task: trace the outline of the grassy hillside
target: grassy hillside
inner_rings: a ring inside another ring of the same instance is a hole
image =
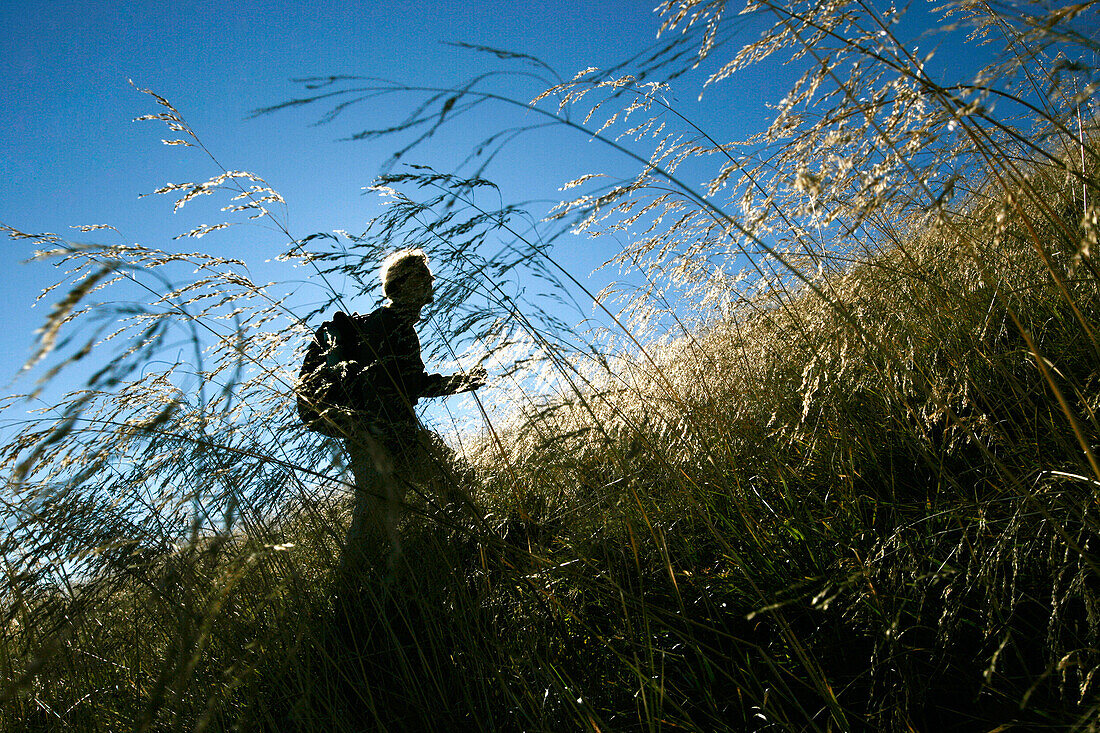
[[[25,427],[0,455],[7,475],[0,627],[0,729],[13,730],[1097,730],[1100,657],[1100,420],[1100,275],[1094,262],[1100,189],[1087,67],[1057,62],[1055,52],[1092,47],[1073,22],[1096,15],[1089,7],[1037,16],[964,4],[955,17],[1005,32],[1004,50],[972,85],[934,83],[887,18],[865,8],[762,6],[770,30],[728,61],[740,65],[782,50],[808,70],[767,131],[743,145],[718,145],[662,101],[669,88],[644,81],[659,69],[673,79],[726,48],[719,3],[665,6],[669,28],[688,30],[636,77],[584,73],[546,93],[565,109],[586,104],[631,111],[598,136],[644,166],[615,184],[584,180],[557,213],[567,227],[622,240],[616,259],[643,287],[600,294],[606,331],[573,330],[506,288],[509,276],[569,287],[544,239],[518,229],[516,209],[479,209],[481,177],[416,170],[380,180],[395,205],[368,235],[289,237],[285,260],[369,283],[380,253],[402,241],[427,242],[442,285],[432,323],[454,358],[484,358],[496,378],[478,433],[461,435],[461,457],[435,485],[414,485],[401,528],[401,558],[350,580],[337,575],[350,506],[340,444],[306,432],[293,413],[293,374],[312,318],[287,313],[288,291],[252,283],[242,263],[207,255],[127,247],[74,247],[46,234],[34,238],[72,270],[44,331],[41,357],[62,371],[123,342],[86,386]],[[182,198],[227,191],[270,220],[279,197],[254,175],[223,171],[207,182],[162,191]],[[430,98],[418,113],[437,121],[480,93],[476,86]],[[195,344],[195,364],[149,365],[180,332]],[[836,75],[859,59],[884,64],[891,73]],[[167,100],[156,99],[179,134],[198,139]],[[145,284],[158,295],[140,307],[118,295]],[[663,126],[679,119],[685,138],[669,141]],[[711,178],[701,189],[681,182],[701,169]],[[494,257],[484,252],[502,236],[513,237]]]
[[[1056,167],[1032,166],[1024,189],[998,200],[977,193],[965,204],[965,228],[924,221],[901,243],[815,285],[829,300],[807,290],[769,292],[706,331],[673,342],[649,365],[635,364],[600,392],[540,411],[504,440],[519,479],[510,528],[533,541],[555,569],[544,570],[557,598],[576,599],[567,616],[601,641],[609,658],[601,665],[584,661],[577,670],[626,667],[632,653],[652,661],[633,683],[660,692],[661,717],[699,730],[764,717],[783,728],[978,729],[980,724],[1083,725],[1095,715],[1096,507],[1095,479],[1096,279],[1063,229],[1081,200]],[[1038,202],[1014,211],[1011,196]],[[1019,221],[1022,209],[1043,250]]]

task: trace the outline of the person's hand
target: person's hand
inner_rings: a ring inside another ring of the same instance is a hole
[[[478,366],[470,370],[465,376],[465,380],[464,389],[468,391],[473,391],[485,385],[488,377],[487,371],[484,367]]]
[[[429,382],[426,388],[420,396],[429,397],[452,395],[475,390],[485,385],[487,378],[487,371],[481,367],[476,367],[465,373],[456,373],[446,377],[438,375],[429,375]]]

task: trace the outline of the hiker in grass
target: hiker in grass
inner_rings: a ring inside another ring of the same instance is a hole
[[[338,395],[328,395],[328,408],[311,412],[307,425],[326,434],[344,438],[355,483],[353,516],[346,542],[342,564],[344,571],[356,570],[387,552],[392,560],[398,551],[396,526],[409,484],[435,484],[434,491],[460,491],[454,483],[450,452],[440,438],[420,424],[414,409],[420,398],[446,396],[477,389],[486,383],[485,369],[447,376],[426,373],[415,327],[424,306],[433,301],[433,279],[425,252],[416,249],[394,252],[384,262],[381,269],[383,292],[390,302],[367,315],[339,313],[318,332],[317,339],[331,341],[321,344],[326,363],[316,371],[336,375]]]

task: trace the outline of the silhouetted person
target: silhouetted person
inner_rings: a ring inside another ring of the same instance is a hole
[[[330,348],[328,368],[340,376],[347,407],[327,412],[344,438],[355,483],[353,516],[346,540],[341,573],[357,572],[365,562],[376,562],[397,552],[396,526],[409,483],[453,482],[449,453],[439,437],[421,426],[414,409],[419,398],[445,396],[476,389],[485,384],[486,372],[479,368],[470,373],[447,376],[426,373],[415,328],[423,307],[433,300],[433,280],[426,255],[420,249],[396,251],[384,261],[381,271],[383,291],[389,303],[365,316],[337,313],[332,322],[337,348]]]

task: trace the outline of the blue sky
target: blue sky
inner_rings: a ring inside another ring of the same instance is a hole
[[[251,112],[304,94],[295,78],[335,74],[380,76],[412,85],[451,86],[489,69],[510,68],[491,56],[447,45],[458,42],[508,49],[541,58],[567,78],[589,65],[606,68],[656,43],[660,21],[650,0],[599,0],[587,3],[430,0],[426,2],[270,3],[133,3],[1,2],[0,23],[11,31],[0,37],[6,69],[0,83],[0,222],[26,232],[55,232],[76,242],[118,240],[109,232],[78,233],[73,226],[110,223],[126,241],[169,250],[204,250],[240,258],[258,269],[287,242],[269,229],[211,235],[199,241],[171,239],[198,224],[219,222],[218,207],[200,200],[173,215],[169,197],[139,197],[168,182],[203,181],[218,172],[197,150],[161,145],[160,138],[171,137],[160,123],[133,123],[134,118],[160,109],[134,86],[148,88],[172,101],[224,167],[262,175],[287,200],[289,228],[297,238],[316,231],[361,231],[378,200],[362,193],[396,146],[396,141],[346,142],[338,138],[368,126],[397,122],[413,103],[395,99],[359,107],[329,126],[311,126],[324,108],[297,110],[253,118]],[[559,132],[524,141],[488,171],[508,202],[536,199],[548,208],[561,183],[615,162],[609,152],[573,133]],[[0,380],[9,392],[30,389],[27,379],[8,382],[31,351],[33,331],[46,317],[46,305],[30,308],[38,293],[57,279],[57,271],[41,264],[20,265],[32,252],[27,242],[7,240],[2,251],[5,291],[1,314],[10,327],[0,330]],[[408,160],[450,171],[499,121],[489,111],[432,139]],[[736,115],[722,105],[732,100],[713,94],[701,108],[728,128],[758,128],[765,115],[763,99],[777,99],[785,90],[777,83],[756,83],[738,88]],[[558,247],[558,260],[583,281],[610,253],[603,245],[579,240]],[[531,98],[542,86],[516,86],[521,98]],[[682,98],[694,107],[699,81]],[[280,277],[259,272],[256,280]]]
[[[323,109],[301,109],[253,118],[250,112],[303,94],[294,78],[338,74],[384,77],[412,85],[452,86],[490,69],[504,68],[498,59],[445,44],[462,42],[506,49],[539,57],[567,77],[588,66],[606,68],[655,43],[661,22],[652,0],[527,1],[311,2],[164,3],[19,2],[0,0],[0,50],[6,69],[0,80],[0,222],[27,232],[52,231],[77,241],[107,240],[110,233],[77,234],[70,226],[107,223],[119,228],[125,241],[171,250],[201,249],[237,257],[258,268],[286,245],[285,239],[266,229],[173,242],[172,237],[200,223],[216,223],[219,206],[198,202],[173,215],[170,198],[140,196],[168,182],[201,181],[218,172],[196,150],[160,144],[167,131],[158,123],[133,123],[135,117],[160,110],[128,81],[169,98],[225,168],[246,170],[264,177],[288,202],[288,223],[293,236],[339,229],[358,232],[375,211],[377,200],[362,193],[395,148],[395,141],[343,142],[338,138],[364,128],[398,121],[412,107],[394,99],[358,107],[328,126],[311,126]],[[559,132],[526,139],[486,173],[501,187],[505,201],[550,200],[564,181],[624,162],[574,133]],[[687,80],[677,88],[675,104],[724,140],[743,138],[762,129],[769,114],[765,104],[782,98],[793,79],[775,65],[744,71],[697,102],[703,75]],[[17,264],[31,253],[26,242],[5,241],[2,251],[5,296],[0,304],[6,328],[0,330],[0,383],[7,384],[30,351],[33,330],[45,317],[45,308],[30,309],[36,295],[57,278],[51,267]],[[491,113],[473,117],[428,142],[408,160],[450,171],[499,121]],[[611,254],[612,241],[579,239],[558,244],[557,259],[582,281]],[[530,85],[516,93],[533,95],[542,88]],[[25,379],[6,389],[26,391]]]
[[[172,214],[171,201],[163,197],[138,198],[168,181],[203,180],[215,172],[195,150],[160,145],[166,131],[157,123],[131,123],[137,116],[158,110],[150,97],[137,92],[128,80],[170,99],[225,167],[253,171],[268,180],[287,199],[290,228],[296,236],[342,228],[354,232],[369,216],[374,202],[361,194],[393,148],[393,142],[349,143],[336,138],[381,119],[396,119],[407,110],[362,108],[335,124],[310,128],[320,109],[249,119],[249,112],[302,94],[294,77],[346,74],[379,76],[414,84],[451,85],[462,81],[494,64],[491,58],[444,44],[464,41],[537,55],[569,76],[584,66],[606,66],[655,41],[659,20],[648,1],[620,0],[587,3],[537,2],[246,3],[132,3],[0,2],[0,23],[9,30],[0,39],[5,71],[0,83],[0,222],[28,232],[52,231],[81,242],[102,234],[79,234],[68,227],[85,224],[112,224],[126,240],[169,249],[196,248],[193,241],[172,242],[171,237],[190,228],[193,216],[213,224],[217,208]],[[29,352],[32,331],[45,315],[44,309],[28,310],[36,294],[55,279],[50,267],[16,264],[31,253],[27,243],[5,240],[3,317],[12,327],[0,331],[0,381],[6,382]],[[561,185],[567,172],[546,170],[547,162],[562,163],[551,150],[528,149],[530,163],[497,171],[512,200],[546,196],[547,184]],[[474,130],[465,130],[467,138],[442,136],[425,147],[414,160],[446,168],[465,156]],[[201,247],[224,247],[247,261],[270,258],[262,231],[249,238],[203,238]],[[583,270],[596,266],[598,253],[586,250],[575,264]]]

